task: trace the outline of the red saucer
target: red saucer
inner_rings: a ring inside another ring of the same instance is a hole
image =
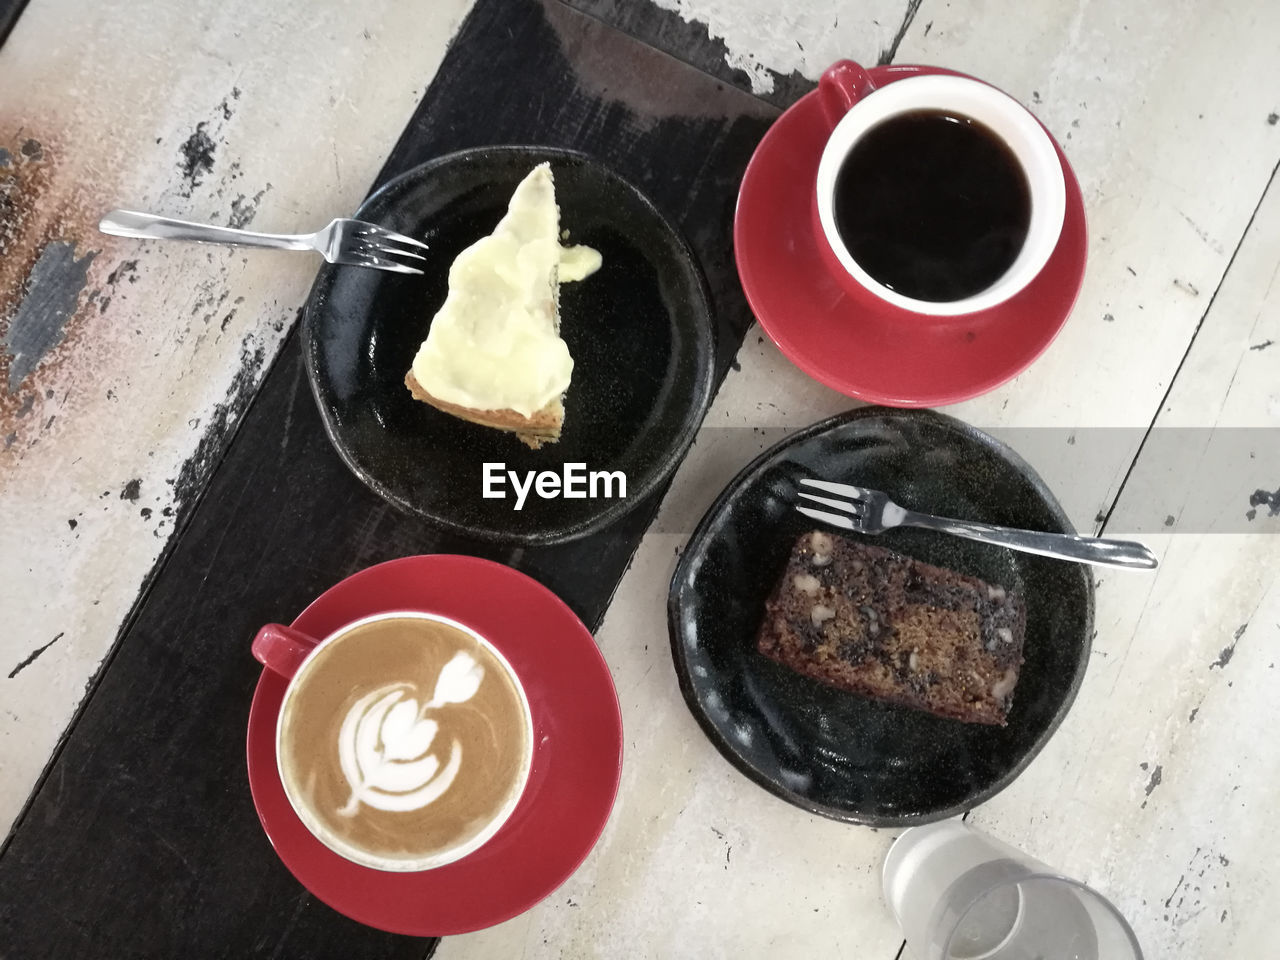
[[[459,934],[494,925],[522,913],[550,894],[579,867],[603,830],[615,798],[621,771],[622,730],[620,709],[610,672],[589,631],[557,596],[524,574],[490,561],[464,556],[430,555],[390,561],[361,571],[329,589],[300,614],[292,626],[320,638],[343,624],[385,610],[416,610],[439,613],[474,628],[503,653],[521,680],[531,707],[535,735],[532,766],[527,787],[511,818],[491,840],[466,858],[436,869],[414,873],[393,873],[368,869],[341,858],[312,837],[290,807],[278,775],[274,748],[276,721],[287,681],[267,669],[262,673],[250,710],[247,743],[249,781],[260,820],[278,855],[295,877],[320,900],[353,919],[392,932],[422,937]]]
[[[734,240],[738,272],[749,303],[763,328],[786,356],[808,375],[849,396],[884,405],[908,407],[951,404],[985,393],[1024,370],[1045,350],[1068,318],[1083,280],[1086,252],[1084,205],[1078,182],[1059,147],[1066,189],[1066,214],[1058,245],[1040,275],[1012,299],[986,311],[955,317],[931,317],[889,306],[867,293],[852,295],[827,271],[812,218],[817,167],[830,130],[815,91],[799,100],[774,123],[756,150],[744,176],[737,203]],[[876,86],[923,74],[962,74],[927,66],[886,66],[868,70]]]

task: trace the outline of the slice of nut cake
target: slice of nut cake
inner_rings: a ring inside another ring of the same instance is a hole
[[[999,725],[1006,723],[1022,661],[1026,615],[1022,598],[999,586],[833,534],[817,531],[802,535],[794,545],[785,572],[769,597],[757,644],[760,653],[804,675],[851,692],[966,722]]]

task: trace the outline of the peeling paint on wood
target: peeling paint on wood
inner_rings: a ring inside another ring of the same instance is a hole
[[[245,194],[239,194],[231,203],[231,208],[227,218],[227,226],[237,229],[245,229],[250,225],[256,215],[258,206],[267,192],[271,189],[272,185],[268,182],[263,188],[255,193],[251,198],[247,198]]]
[[[235,221],[278,232],[312,231],[356,207],[410,114],[470,2],[445,0],[420,8],[385,0],[352,6],[205,0],[179,8],[160,0],[85,8],[71,0],[46,0],[28,7],[0,55],[0,351],[0,608],[21,629],[0,633],[0,663],[15,664],[60,630],[64,638],[10,681],[0,722],[4,775],[0,780],[0,834],[15,817],[189,503],[197,498],[304,299],[320,260],[309,255],[127,240],[97,234],[96,221],[108,209],[120,206],[205,222]],[[137,57],[137,31],[146,23],[148,56]],[[43,304],[24,294],[28,287],[51,298]]]
[[[775,88],[775,75],[797,73],[813,81],[831,63],[843,57],[859,58],[866,64],[878,63],[893,44],[909,12],[919,6],[919,0],[876,0],[853,7],[842,0],[816,0],[782,7],[772,3],[745,3],[740,0],[656,0],[660,6],[674,11],[686,20],[706,24],[711,37],[724,40],[727,65],[745,71],[754,93],[767,94]]]
[[[812,88],[822,70],[839,58],[850,57],[870,65],[883,60],[920,0],[872,0],[853,6],[839,0],[813,0],[785,7],[757,0],[565,0],[571,5],[617,26],[715,76],[738,85],[779,106],[787,106]]]
[[[61,632],[47,643],[42,646],[37,648],[11,670],[8,675],[8,679],[14,679],[18,674],[32,663],[62,637],[65,634]]]
[[[1280,784],[1280,765],[1262,731],[1280,723],[1280,704],[1274,694],[1275,651],[1280,641],[1280,557],[1276,533],[1203,534],[1173,531],[1143,538],[1161,559],[1154,578],[1110,578],[1098,598],[1096,655],[1072,712],[1055,739],[1010,789],[974,812],[971,820],[1073,875],[1084,876],[1114,898],[1134,925],[1149,956],[1268,956],[1275,933],[1266,917],[1271,872],[1280,851],[1280,831],[1268,814]],[[1154,427],[1197,425],[1280,429],[1280,417],[1267,406],[1280,385],[1275,367],[1248,350],[1248,344],[1280,337],[1280,291],[1273,281],[1280,258],[1280,185],[1273,179],[1155,419]],[[1206,489],[1235,490],[1220,509],[1237,511],[1254,488],[1248,477],[1223,477],[1211,448],[1175,464],[1143,455],[1134,465],[1108,525],[1117,532],[1155,495],[1180,515],[1193,508]],[[1135,783],[1131,763],[1154,755],[1162,761]],[[1069,833],[1052,828],[1063,821],[1073,824]]]
[[[9,359],[8,390],[12,394],[41,361],[49,350],[62,340],[65,322],[76,310],[87,279],[88,268],[98,251],[90,251],[77,259],[75,244],[64,241],[52,241],[43,248],[26,281],[21,297],[5,331],[3,342]]]
[[[183,195],[189,197],[192,191],[202,183],[205,176],[212,172],[216,145],[206,131],[208,121],[197,122],[194,132],[179,148],[180,158],[178,166],[183,180]],[[231,119],[228,112],[225,119]]]
[[[1152,771],[1144,790],[1145,795],[1149,797],[1162,780],[1163,769],[1162,765],[1156,765]]]
[[[1267,351],[1247,347],[1280,338],[1280,285],[1272,284],[1280,253],[1280,196],[1267,186],[1275,164],[1274,128],[1259,124],[1280,81],[1280,67],[1258,38],[1280,34],[1280,12],[1248,4],[1144,11],[1141,24],[1097,5],[995,2],[928,5],[927,0],[899,45],[898,62],[934,62],[980,75],[1029,103],[1064,142],[1085,188],[1091,236],[1090,266],[1075,315],[1051,349],[1011,385],[947,411],[984,427],[1233,426],[1280,428],[1280,379]],[[1280,624],[1280,559],[1274,534],[1199,535],[1175,530],[1145,538],[1162,557],[1157,577],[1110,578],[1099,596],[1097,653],[1076,705],[1047,749],[1015,784],[971,815],[977,825],[1111,894],[1135,925],[1149,956],[1264,956],[1273,948],[1265,904],[1280,837],[1269,811],[1280,784],[1280,765],[1257,729],[1280,722],[1272,668],[1280,625],[1259,642],[1237,644],[1229,669],[1206,669],[1243,622]],[[669,807],[646,809],[643,789],[624,772],[623,801],[596,855],[565,892],[614,890],[629,898],[637,876],[681,890],[682,878],[661,874],[636,836],[649,838],[671,862],[717,863],[713,847],[670,822],[688,801],[678,790]],[[749,336],[707,419],[717,425],[794,429],[848,408],[851,401],[807,380],[765,339]],[[1134,504],[1166,503],[1178,517],[1213,465],[1182,463],[1179,475],[1139,461],[1118,504],[1116,493],[1137,453],[1134,449],[1084,472],[1071,459],[1034,464],[1085,530],[1099,510],[1118,536]],[[622,584],[599,637],[618,677],[644,677],[644,612],[659,608],[682,537],[650,533]],[[622,705],[628,726],[642,725],[627,765],[643,768],[646,749],[689,758],[676,768],[712,777],[722,803],[701,808],[706,818],[729,803],[757,839],[811,825],[769,820],[762,800],[715,780],[716,763],[702,757],[695,729],[669,731],[663,713],[667,686],[640,684],[636,718]],[[685,530],[757,449],[746,429],[704,434],[680,467],[655,529]],[[790,7],[736,4],[738,24],[711,24],[711,34],[767,35],[778,39],[751,49],[761,65],[785,69],[801,54],[788,35]],[[445,960],[505,951],[545,955],[521,922],[478,936],[475,947],[448,938],[439,951]],[[561,945],[576,925],[547,907],[533,916],[533,927]],[[1212,490],[1238,490],[1220,508],[1238,512],[1258,485],[1258,475],[1230,483],[1214,475]],[[880,858],[862,830],[838,839],[851,859],[873,864]],[[777,905],[750,901],[764,882],[743,891],[726,910],[754,916]],[[729,4],[661,0],[695,21]],[[877,935],[882,917],[877,909],[850,923],[851,936]],[[852,879],[843,900],[879,904],[878,890]],[[1271,80],[1244,90],[1220,72],[1224,62],[1243,73]],[[1232,188],[1208,195],[1201,188],[1211,170]],[[895,957],[897,943],[859,950],[859,955]],[[1200,297],[1171,284],[1171,267]],[[793,863],[789,850],[759,869]],[[1165,911],[1163,903],[1184,873],[1183,885]],[[806,848],[805,862],[827,864]]]
[[[1230,662],[1235,652],[1236,645],[1247,629],[1248,623],[1241,625],[1234,633],[1231,643],[1222,649],[1218,657],[1214,662],[1210,664],[1210,669],[1217,668],[1221,669],[1226,667]]]
[[[997,2],[940,7],[908,25],[898,58],[930,60],[978,72],[1042,106],[1053,130],[1080,131],[1069,144],[1087,190],[1097,253],[1121,249],[1140,272],[1114,256],[1095,256],[1080,309],[1089,319],[1120,303],[1124,323],[1073,323],[1048,355],[1015,383],[959,411],[975,423],[1082,424],[1150,423],[1176,369],[1168,417],[1276,426],[1280,411],[1271,356],[1244,346],[1280,336],[1271,285],[1280,234],[1280,206],[1264,203],[1207,316],[1198,313],[1227,266],[1225,256],[1177,221],[1185,201],[1207,236],[1233,238],[1245,229],[1275,152],[1258,117],[1270,83],[1242,89],[1219,65],[1274,79],[1271,54],[1255,38],[1276,35],[1273,10],[1146,11],[1142,37],[1111,12],[1083,6]],[[1280,623],[1280,558],[1267,535],[1204,537],[1170,534],[1151,539],[1163,558],[1160,574],[1100,592],[1098,654],[1080,698],[1056,739],[1016,784],[975,813],[977,824],[1115,895],[1153,955],[1264,955],[1273,942],[1265,900],[1280,841],[1270,810],[1280,776],[1273,750],[1256,736],[1259,718],[1275,720],[1274,633],[1235,648],[1231,671],[1204,669],[1237,624]],[[28,692],[19,726],[37,745],[14,762],[20,778],[39,766],[120,618],[153,554],[130,539],[143,509],[171,523],[197,493],[295,308],[308,272],[285,261],[108,245],[90,268],[86,301],[38,378],[62,355],[71,363],[81,326],[115,349],[90,391],[74,369],[11,397],[15,429],[7,434],[0,510],[23,520],[4,535],[46,545],[43,586],[5,566],[0,604],[36,622],[51,616],[28,601],[85,594],[70,613],[78,627],[17,682],[59,700],[50,712]],[[599,638],[621,682],[628,728],[635,732],[618,807],[596,851],[563,890],[564,900],[485,933],[445,941],[440,957],[628,951],[660,929],[676,945],[699,933],[731,949],[704,921],[708,914],[747,917],[726,934],[758,948],[773,917],[807,917],[815,883],[838,904],[879,902],[873,870],[890,837],[800,816],[735,774],[698,734],[669,679],[667,653],[644,633],[661,604],[681,537],[649,536],[619,590]],[[167,212],[231,219],[238,200],[275,181],[259,215],[284,220],[320,213],[323,199],[360,193],[341,184],[377,164],[332,127],[318,152],[346,158],[315,194],[304,181],[328,176],[324,164],[279,174],[268,159],[291,144],[270,129],[216,129],[269,111],[279,87],[252,84],[218,65],[227,50],[241,62],[276,53],[277,19],[240,3],[206,8],[218,43],[205,44],[208,24],[186,34],[161,3],[142,11],[172,33],[182,56],[201,58],[204,89],[178,91],[176,109],[146,98],[132,144],[163,140],[106,194],[168,206]],[[792,428],[850,404],[800,376],[767,344],[757,340],[717,401],[713,416],[758,426],[765,406]],[[775,40],[736,48],[749,67],[784,70],[815,44],[785,35],[789,9],[762,5],[734,21],[727,0],[664,0],[736,38],[759,34]],[[388,71],[430,39],[383,7],[367,17],[310,8],[287,19],[292,31],[315,15],[355,45],[387,30],[404,30],[405,47],[379,51],[376,91],[343,89],[355,106],[384,110]],[[687,506],[718,488],[744,463],[743,449],[699,445],[680,470],[670,500]],[[1043,472],[1087,517],[1111,499],[1128,463],[1116,463],[1110,476]],[[648,913],[642,896],[686,884],[700,862],[718,878],[683,927],[661,901]],[[863,954],[889,958],[899,945],[892,923],[879,910],[841,918]],[[214,163],[190,188],[173,155],[203,122],[215,142]],[[736,812],[734,871],[726,872],[705,826],[729,804]],[[1102,515],[1119,522],[1127,499],[1178,487],[1179,477],[1145,477],[1141,460],[1119,504]],[[1231,190],[1197,190],[1228,136],[1233,144]],[[806,926],[776,949],[807,957],[831,949],[829,930],[805,939]],[[647,749],[672,771],[660,791],[646,790],[636,760]],[[39,86],[28,65],[17,75],[7,52],[0,55],[0,88],[23,80],[39,113]],[[53,37],[69,20],[57,0],[22,25]],[[322,87],[299,95],[312,134],[329,119]],[[156,453],[136,502],[115,496]],[[59,435],[33,449],[27,431],[55,416]],[[611,903],[621,920],[560,908],[590,901]],[[1166,282],[1172,262],[1205,297],[1189,297]],[[54,471],[71,453],[91,463],[65,479]],[[33,229],[28,270],[53,235]],[[98,126],[82,112],[72,127],[86,144]],[[1139,757],[1165,757],[1145,779],[1132,775]],[[137,283],[108,278],[135,255]],[[42,132],[40,159],[18,169],[37,169],[55,152]],[[262,39],[234,36],[246,20],[262,28]],[[1204,335],[1176,367],[1202,318]],[[0,647],[22,657],[36,639]],[[1199,118],[1197,98],[1222,109]],[[772,883],[719,883],[740,874]],[[1001,56],[991,57],[991,36],[1002,36]],[[75,643],[56,671],[44,667]],[[167,478],[183,493],[166,502]],[[1248,488],[1223,508],[1238,511]],[[246,304],[230,316],[232,292]],[[44,104],[47,119],[67,105]],[[1076,110],[1094,119],[1074,128]],[[1182,123],[1209,122],[1189,135]]]
[[[1267,510],[1267,515],[1272,517],[1280,515],[1280,486],[1274,491],[1269,491],[1262,489],[1255,490],[1249,497],[1249,507],[1253,509],[1265,506]],[[1248,518],[1253,520],[1253,515]]]

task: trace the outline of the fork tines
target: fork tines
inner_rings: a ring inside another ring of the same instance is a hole
[[[411,261],[426,261],[427,257],[416,251],[429,249],[425,243],[410,237],[364,221],[349,221],[346,234],[349,239],[346,254],[349,261],[393,272],[408,274],[420,274],[424,271],[411,263],[403,263],[401,258]]]
[[[800,480],[801,484],[829,492],[842,494],[852,499],[842,500],[799,491],[798,496],[803,499],[829,507],[842,512],[838,514],[797,505],[797,511],[811,518],[846,529],[857,531],[861,528],[856,521],[866,514],[865,492],[860,488],[844,484],[805,478]]]
[[[801,506],[797,506],[796,510],[800,513],[811,518],[839,527],[853,531],[857,531],[857,526],[849,517]]]
[[[799,482],[803,485],[811,486],[825,491],[844,495],[855,500],[865,500],[869,498],[871,491],[852,485],[806,478],[802,478]]]
[[[842,512],[838,514],[797,505],[796,509],[802,514],[846,529],[855,530],[859,529],[857,522],[865,513],[866,507],[862,504],[809,494],[800,491],[799,496],[804,499],[833,508]]]
[[[866,512],[865,504],[856,502],[839,500],[801,492],[798,497],[820,504],[831,507],[854,516],[860,516]]]
[[[424,271],[392,260],[364,253],[353,252],[348,254],[344,262],[356,265],[368,266],[390,272],[414,275],[422,275]]]
[[[424,242],[400,233],[395,232],[374,224],[358,220],[358,225],[355,229],[357,235],[371,236],[379,239],[407,245],[423,250],[430,250],[429,246]]]

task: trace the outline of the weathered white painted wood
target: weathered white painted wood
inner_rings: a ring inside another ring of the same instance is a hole
[[[314,229],[357,205],[428,83],[469,2],[328,4],[227,1],[178,4],[150,1],[85,6],[65,0],[32,0],[0,54],[0,145],[9,155],[0,175],[18,212],[0,231],[0,334],[7,338],[0,395],[0,612],[0,834],[7,832],[171,532],[176,481],[204,477],[220,438],[236,419],[304,298],[319,261],[311,256],[141,243],[101,237],[94,228],[99,214],[118,205],[220,223],[235,221],[281,232]],[[71,287],[72,316],[61,323],[29,318],[15,345],[14,325],[31,265],[43,253],[70,254],[91,258],[79,297]]]
[[[677,12],[683,19],[705,25],[711,38],[723,40],[727,49],[725,63],[746,73],[754,93],[763,94],[774,91],[775,74],[787,75],[795,73],[815,79],[832,61],[849,56],[869,65],[880,61],[892,48],[904,24],[913,0],[869,0],[855,4],[834,0],[807,0],[803,3],[781,4],[763,0],[655,0],[658,6]]]
[[[126,202],[180,215],[228,217],[272,182],[257,204],[256,226],[293,230],[355,204],[432,70],[466,3],[433,4],[429,16],[390,6],[262,11],[238,1],[178,11],[158,2],[71,16],[66,0],[34,0],[0,57],[0,144],[14,151],[30,136],[48,147],[47,223],[24,227],[24,237],[79,240],[79,254],[100,249],[66,339],[0,408],[16,439],[0,457],[4,518],[0,608],[23,628],[0,637],[4,674],[61,632],[64,636],[0,687],[0,820],[15,813],[168,533],[169,488],[241,369],[241,348],[271,356],[282,323],[301,301],[314,266],[283,257],[118,245],[90,231],[98,210]],[[1148,424],[1280,152],[1280,130],[1269,122],[1278,71],[1267,42],[1278,26],[1275,5],[1185,3],[1137,12],[1115,4],[924,3],[897,59],[938,62],[982,75],[1032,103],[1063,141],[1085,186],[1092,234],[1090,277],[1073,321],[1048,354],[1012,385],[951,411],[982,426],[1131,426]],[[1178,534],[1159,544],[1165,565],[1146,593],[1131,576],[1102,578],[1097,655],[1078,706],[1048,751],[1015,786],[977,812],[982,826],[1116,893],[1154,955],[1262,955],[1268,916],[1251,897],[1273,889],[1278,840],[1265,805],[1280,777],[1256,718],[1275,719],[1267,691],[1280,628],[1276,548],[1267,536],[1230,539]],[[658,532],[647,537],[599,636],[622,693],[628,745],[622,794],[603,841],[567,886],[530,914],[487,932],[445,941],[440,957],[524,955],[892,956],[899,940],[879,900],[877,870],[889,835],[815,819],[755,789],[714,752],[685,710],[675,685],[662,614],[666,585],[689,524],[762,442],[751,427],[797,427],[850,404],[807,379],[752,333],[708,423],[746,429],[706,433],[676,479]],[[1228,409],[1223,423],[1273,424],[1255,400],[1276,411],[1275,353],[1237,350],[1234,382],[1217,350],[1225,338],[1280,341],[1269,278],[1280,252],[1258,238],[1244,249],[1205,327],[1223,335],[1198,342],[1171,397],[1173,411]],[[902,22],[873,7],[835,28],[836,5],[816,1],[792,10],[743,0],[661,0],[687,16],[706,20],[758,83],[797,68],[811,77],[838,55],[874,59]],[[1040,466],[1082,525],[1109,503],[1130,463],[1122,457],[1084,476],[1072,460]],[[178,149],[203,121],[215,145],[213,169],[192,187],[177,171]],[[1273,199],[1255,224],[1255,238],[1280,226]],[[165,40],[135,50],[139,19]],[[107,276],[137,258],[137,283]],[[340,64],[311,76],[318,51]],[[1125,495],[1145,482],[1141,464]]]
[[[935,62],[986,77],[1032,105],[1062,141],[1084,186],[1091,237],[1089,276],[1071,323],[1046,355],[1010,385],[947,411],[988,428],[1060,428],[1066,453],[1025,449],[1082,529],[1110,506],[1280,155],[1280,131],[1271,120],[1280,70],[1264,38],[1277,34],[1279,10],[1238,0],[1224,7],[1201,1],[1138,13],[1115,4],[923,2],[900,47],[897,62]],[[890,835],[818,821],[748,785],[707,745],[676,692],[661,610],[676,551],[717,492],[766,442],[852,404],[806,378],[753,330],[665,504],[656,531],[646,537],[599,635],[624,700],[628,750],[620,803],[601,844],[567,886],[529,914],[485,933],[445,940],[439,955],[447,960],[496,954],[613,956],[894,956],[900,941],[879,896],[878,867]],[[1203,671],[1227,644],[1251,602],[1262,620],[1276,621],[1276,549],[1270,538],[1173,538],[1173,543],[1148,537],[1166,556],[1160,579],[1107,577],[1100,591],[1098,651],[1079,705],[1033,770],[978,814],[983,826],[1114,893],[1155,955],[1214,956],[1221,950],[1175,952],[1179,939],[1162,932],[1165,868],[1182,863],[1195,891],[1172,912],[1205,947],[1236,944],[1240,955],[1261,955],[1267,918],[1256,904],[1250,918],[1192,916],[1244,855],[1238,883],[1264,893],[1279,850],[1259,799],[1280,789],[1280,772],[1254,735],[1251,717],[1275,715],[1256,689],[1236,703],[1223,691],[1199,714],[1196,759],[1173,773],[1170,698],[1189,698],[1189,664]],[[817,3],[798,10],[742,0],[660,0],[726,39],[734,65],[816,74],[836,56],[874,58],[865,35],[830,31]],[[1182,374],[1212,407],[1234,388],[1188,364]],[[1070,428],[1136,427],[1095,447],[1065,443]],[[1215,802],[1237,784],[1249,802],[1227,842],[1224,824],[1236,812]],[[1124,606],[1154,582],[1145,620]],[[1157,764],[1164,779],[1144,811],[1140,805]],[[801,65],[793,51],[795,39],[824,55]],[[1112,818],[1117,804],[1159,821]],[[1124,658],[1130,648],[1145,652],[1140,666]],[[1123,697],[1135,685],[1134,716]],[[1229,771],[1218,753],[1240,757]],[[729,865],[716,854],[733,842]],[[1124,661],[1124,679],[1105,672]],[[1234,682],[1214,668],[1213,683]]]
[[[929,62],[963,70],[992,81],[1031,106],[1061,141],[1085,190],[1091,252],[1085,284],[1071,319],[1051,348],[1023,376],[983,397],[946,409],[966,421],[988,428],[1137,427],[1124,441],[1109,437],[1104,455],[1084,444],[1058,455],[1039,446],[1026,451],[1082,530],[1110,505],[1208,302],[1280,156],[1280,124],[1274,121],[1280,64],[1260,38],[1280,29],[1280,7],[1237,0],[1222,6],[1203,2],[1166,6],[1130,23],[1131,10],[1111,4],[938,3],[924,0],[899,46],[897,62]],[[724,403],[709,425],[802,426],[852,403],[801,375],[758,331],[750,335],[739,359],[744,369],[726,381]],[[789,63],[785,13],[740,1],[742,29],[774,41],[753,53],[761,62]],[[699,3],[689,0],[680,7],[688,17],[704,14]],[[707,17],[724,6],[707,0]],[[810,63],[811,78],[825,65]],[[859,56],[852,41],[844,54]],[[809,36],[796,33],[809,50]]]
[[[1280,519],[1264,503],[1255,508],[1254,533],[1232,535],[1185,532],[1178,518],[1208,491],[1224,510],[1244,515],[1253,491],[1280,489],[1280,265],[1280,184],[1273,182],[1159,418],[1156,430],[1175,430],[1189,447],[1177,470],[1169,470],[1169,458],[1140,457],[1113,515],[1120,522],[1151,498],[1173,496],[1174,534],[1148,538],[1163,560],[1157,576],[1107,574],[1098,578],[1098,645],[1080,697],[1056,739],[1011,788],[973,814],[974,822],[1076,875],[1088,878],[1117,897],[1153,957],[1270,956],[1274,951],[1274,906],[1280,858],[1280,830],[1273,813],[1280,786],[1280,759],[1272,732],[1280,723]],[[1270,445],[1233,485],[1222,483],[1211,456],[1202,458],[1190,441],[1208,442],[1211,427],[1222,437],[1244,426]]]
[[[1010,387],[954,409],[960,417],[984,425],[1147,426],[1166,388],[1280,157],[1280,128],[1272,118],[1280,85],[1280,63],[1261,37],[1280,29],[1280,8],[1244,0],[1155,4],[1139,18],[1136,9],[1115,3],[1037,3],[997,2],[933,4],[926,1],[898,51],[900,62],[935,62],[982,76],[1031,106],[1062,143],[1084,190],[1090,238],[1087,279],[1071,321],[1049,351]],[[1113,499],[1116,482],[1095,490],[1098,507]]]

